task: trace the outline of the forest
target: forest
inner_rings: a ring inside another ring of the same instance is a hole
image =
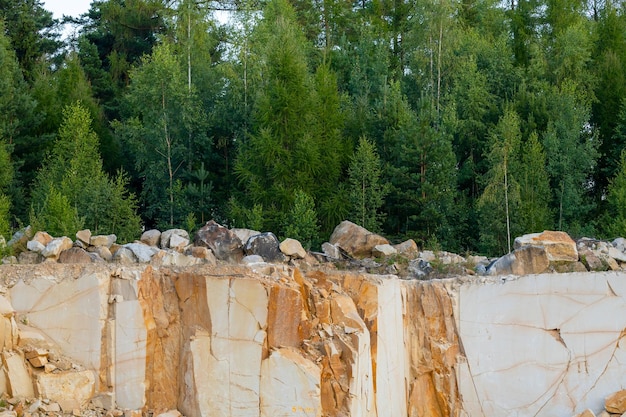
[[[0,233],[8,239],[13,231],[28,224],[55,235],[71,235],[83,227],[100,234],[116,233],[122,242],[138,238],[142,228],[195,230],[211,218],[230,227],[243,227],[298,239],[312,249],[327,239],[335,226],[345,218],[397,241],[412,238],[422,247],[495,255],[507,253],[515,236],[548,229],[565,231],[574,237],[615,238],[626,233],[626,3],[613,0],[171,0],[94,0],[85,16],[55,20],[39,0],[0,0]],[[71,28],[69,36],[61,37],[63,26]]]

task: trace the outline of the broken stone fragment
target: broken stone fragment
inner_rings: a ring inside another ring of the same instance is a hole
[[[279,247],[282,253],[292,258],[298,259],[302,259],[306,257],[306,250],[303,248],[301,243],[297,240],[289,238],[287,238],[281,242]]]
[[[76,232],[76,239],[86,245],[90,245],[91,236],[91,232],[89,229],[86,229]]]
[[[151,229],[146,231],[142,233],[140,240],[141,242],[146,244],[150,246],[158,246],[161,239],[161,233],[159,230],[155,229]]]
[[[395,255],[399,252],[394,247],[389,244],[383,244],[381,245],[376,245],[372,250],[372,256],[377,257],[386,257],[394,255]]]
[[[92,236],[89,242],[91,246],[105,246],[109,248],[116,242],[117,238],[117,236],[113,234],[109,234],[111,235],[102,235]]]
[[[15,398],[34,398],[34,391],[30,376],[25,364],[24,359],[21,355],[15,352],[8,351],[4,351],[1,355],[7,379],[7,387],[10,395]]]
[[[58,258],[62,252],[71,248],[72,248],[73,244],[72,240],[64,236],[64,237],[52,239],[41,253],[45,258],[49,258],[58,259]]]
[[[160,244],[162,249],[174,248],[175,249],[182,245],[182,241],[187,241],[183,246],[189,245],[189,236],[188,232],[182,229],[170,229],[161,233]],[[174,242],[172,242],[172,238],[176,236]]]
[[[610,413],[618,414],[622,414],[626,412],[626,390],[621,390],[613,394],[612,394],[605,399],[605,409]]]
[[[93,395],[95,391],[95,378],[93,372],[89,370],[77,372],[41,373],[36,376],[36,381],[37,391],[40,396],[51,400],[58,403],[63,411],[67,413],[76,409],[80,409],[86,405]]]

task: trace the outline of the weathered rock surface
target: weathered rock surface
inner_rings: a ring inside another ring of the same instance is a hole
[[[243,252],[242,243],[235,233],[212,220],[197,231],[194,240],[195,246],[204,246],[210,249],[218,260],[231,261],[237,262],[241,260],[243,256]]]
[[[490,265],[487,270],[487,274],[492,275],[507,275],[511,274],[516,275],[536,274],[546,272],[550,262],[546,249],[541,246],[533,246],[528,245],[522,246],[511,253],[500,258]]]
[[[143,243],[150,246],[158,246],[161,240],[161,233],[159,230],[155,229],[151,229],[146,231],[142,233],[140,240]]]
[[[152,256],[150,264],[73,264],[7,265],[0,268],[0,336],[4,374],[0,374],[0,389],[16,397],[30,399],[40,396],[46,407],[56,403],[65,412],[95,404],[117,413],[160,415],[167,410],[179,410],[186,416],[357,416],[362,417],[431,416],[436,417],[571,416],[585,412],[622,414],[620,399],[609,401],[608,396],[626,388],[626,273],[617,272],[459,278],[425,281],[403,281],[394,276],[325,269],[302,271],[282,264],[228,265],[169,265],[165,256],[180,256],[181,263],[188,255],[163,250]],[[515,252],[535,251],[531,245]]]
[[[377,245],[389,244],[388,240],[381,236],[370,232],[366,229],[351,222],[347,221],[343,221],[334,230],[330,238],[329,243],[333,244],[347,252],[350,256],[357,257],[368,257],[372,256],[372,250]]]
[[[281,251],[279,241],[273,233],[267,232],[250,237],[244,246],[244,253],[247,255],[259,255],[267,262],[282,262],[286,259]]]
[[[578,255],[576,242],[569,237],[567,233],[556,231],[543,231],[545,232],[529,234],[516,238],[514,242],[515,249],[519,249],[526,246],[539,246],[544,248],[548,257],[549,261],[559,261],[574,262],[578,261]]]
[[[297,240],[288,238],[281,242],[279,248],[282,253],[287,256],[297,259],[302,259],[306,257],[306,250],[302,246],[302,244]]]

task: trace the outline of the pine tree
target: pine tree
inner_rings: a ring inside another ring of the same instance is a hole
[[[380,210],[384,203],[384,199],[388,192],[388,186],[382,182],[381,175],[381,162],[374,145],[364,137],[362,137],[352,158],[349,168],[349,195],[351,206],[350,215],[350,219],[365,228],[373,232],[379,232],[384,215]]]
[[[622,152],[616,175],[609,182],[607,193],[608,213],[602,218],[601,229],[604,235],[608,238],[622,237],[626,235],[626,150]]]
[[[78,103],[64,108],[64,118],[53,150],[37,174],[32,199],[32,212],[31,219],[42,229],[52,233],[72,234],[84,225],[97,234],[104,233],[115,233],[121,241],[133,240],[140,231],[139,217],[135,214],[136,206],[134,197],[126,192],[128,181],[122,173],[112,180],[103,171],[98,149],[98,138],[91,126],[91,120],[88,110]]]

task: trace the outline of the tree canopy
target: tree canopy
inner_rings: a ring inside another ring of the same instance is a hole
[[[148,0],[94,0],[88,13],[72,21],[79,29],[74,37],[61,40],[59,24],[38,0],[1,0],[0,15],[0,234],[32,220],[63,234],[78,226],[130,236],[141,227],[195,227],[212,218],[230,226],[264,228],[285,237],[299,237],[312,246],[326,240],[339,221],[350,219],[397,241],[412,238],[421,246],[435,241],[451,250],[497,255],[507,251],[514,236],[554,228],[578,236],[613,237],[622,232],[620,196],[626,193],[623,156],[626,145],[626,6],[620,2],[522,0],[508,3],[492,1],[432,2],[428,0],[331,2],[291,0],[201,2]]]

